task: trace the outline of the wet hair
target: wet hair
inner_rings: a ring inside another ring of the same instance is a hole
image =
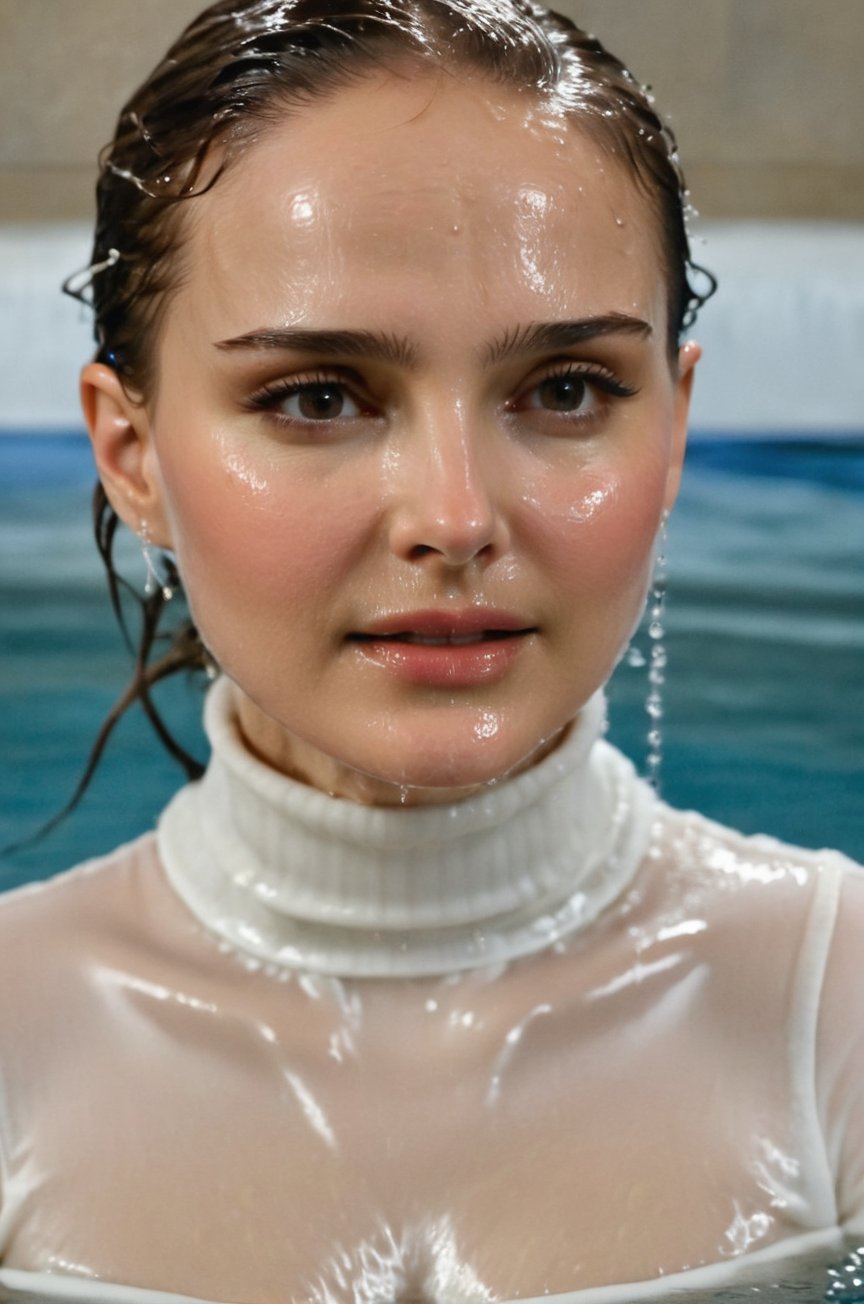
[[[470,71],[558,109],[629,173],[655,223],[658,253],[667,283],[669,351],[672,360],[682,334],[713,287],[713,279],[692,263],[686,224],[688,197],[672,132],[656,113],[651,95],[601,43],[564,17],[528,0],[219,0],[190,24],[121,112],[113,141],[102,151],[97,192],[97,219],[91,266],[84,286],[67,282],[67,290],[93,304],[98,359],[114,368],[129,391],[145,399],[155,383],[154,358],[160,319],[183,278],[186,207],[212,186],[265,130],[379,68],[397,68],[414,59],[453,74]],[[104,724],[74,802],[86,786],[114,724],[130,703],[138,698],[165,745],[192,777],[202,769],[171,737],[149,696],[155,682],[181,669],[206,669],[208,656],[191,622],[182,622],[158,657],[163,598],[159,588],[141,602],[142,622],[132,682]],[[112,556],[117,520],[100,485],[94,500],[95,536],[108,574],[112,603],[125,630],[121,590],[131,588],[116,572]]]

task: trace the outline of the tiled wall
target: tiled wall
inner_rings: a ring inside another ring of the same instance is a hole
[[[561,7],[603,38],[653,89],[678,133],[695,200],[706,216],[818,217],[851,220],[864,218],[864,0],[558,0]],[[184,22],[198,12],[203,0],[0,0],[0,220],[70,218],[88,215],[96,152],[109,134],[123,96],[146,73]]]
[[[5,431],[76,429],[82,426],[78,404],[78,370],[93,352],[92,327],[89,314],[79,303],[60,293],[61,282],[70,274],[89,263],[90,231],[81,223],[29,224],[20,226],[0,225],[0,434]]]
[[[709,243],[696,254],[721,273],[721,290],[698,328],[707,350],[696,390],[696,425],[714,430],[863,431],[864,427],[864,75],[864,0],[559,0],[560,5],[603,38],[652,86],[678,134],[696,204],[707,218],[838,219],[845,225],[708,225]],[[58,294],[61,278],[88,261],[88,232],[96,152],[109,134],[122,97],[150,68],[183,23],[198,12],[202,0],[0,0],[0,429],[78,426],[76,371],[92,347],[88,321],[79,306]]]

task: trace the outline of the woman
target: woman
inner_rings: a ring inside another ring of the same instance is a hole
[[[214,754],[204,780],[179,792],[154,834],[48,884],[9,895],[0,913],[3,989],[16,991],[0,1015],[2,1059],[0,1283],[60,1299],[249,1301],[628,1300],[709,1284],[864,1226],[856,931],[864,913],[861,876],[844,860],[743,836],[665,807],[603,739],[602,687],[636,624],[649,586],[656,538],[677,491],[697,345],[678,342],[693,305],[680,176],[671,141],[635,82],[597,43],[533,5],[456,0],[360,1],[343,14],[328,0],[231,0],[204,12],[128,106],[103,165],[92,283],[100,352],[83,371],[82,398],[105,496],[99,535],[107,552],[116,516],[141,536],[152,578],[146,640],[176,581],[159,550],[173,553],[194,621],[160,663],[218,667],[205,716]]]

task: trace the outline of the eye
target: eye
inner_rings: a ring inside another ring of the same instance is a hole
[[[604,410],[615,397],[625,399],[637,393],[636,389],[625,384],[605,368],[569,362],[542,376],[523,390],[512,403],[511,410],[560,417],[575,423],[589,423],[601,417]]]
[[[270,413],[277,421],[296,426],[323,425],[374,416],[375,412],[369,404],[357,396],[356,387],[338,378],[323,376],[278,381],[265,386],[245,402],[252,410]]]
[[[548,411],[568,413],[577,413],[591,404],[592,396],[589,385],[585,377],[575,373],[548,376],[528,394],[526,407],[541,408]]]
[[[288,418],[299,421],[322,422],[354,418],[364,415],[360,405],[350,394],[344,385],[333,381],[323,381],[286,387],[280,399],[274,407]]]

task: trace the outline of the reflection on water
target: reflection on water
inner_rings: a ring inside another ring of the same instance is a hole
[[[781,1304],[863,1304],[864,1291],[858,1271],[863,1261],[860,1237],[848,1239],[841,1258],[825,1252],[788,1260],[780,1259],[738,1276],[734,1285],[706,1291],[672,1291],[666,1296],[653,1296],[654,1304],[668,1300],[676,1304],[741,1304],[754,1300],[771,1300]],[[0,1304],[48,1304],[45,1298],[26,1291],[11,1290],[0,1285]],[[102,1301],[75,1293],[75,1304],[104,1304],[104,1296]],[[364,1304],[409,1304],[410,1302],[367,1298],[364,1293]],[[443,1301],[411,1300],[410,1304],[447,1304]],[[283,1304],[294,1304],[293,1299],[286,1299]],[[629,1304],[621,1298],[620,1304]]]
[[[803,1304],[825,1304],[829,1301],[854,1301],[864,1299],[864,1295],[851,1296],[830,1294],[835,1282],[832,1272],[843,1271],[846,1256],[857,1248],[859,1242],[857,1238],[848,1242],[841,1260],[822,1252],[800,1259],[776,1261],[740,1278],[734,1285],[711,1291],[679,1292],[670,1297],[678,1304],[740,1304],[745,1301],[758,1300],[773,1300],[780,1304],[794,1301]]]
[[[841,1258],[821,1253],[790,1261],[777,1261],[741,1278],[734,1286],[717,1290],[677,1293],[671,1298],[684,1304],[737,1304],[756,1299],[771,1299],[781,1304],[787,1301],[798,1301],[802,1304],[860,1304],[864,1301],[864,1286],[857,1270],[862,1262],[860,1237],[847,1239]]]
[[[864,1248],[857,1246],[848,1251],[844,1260],[839,1264],[828,1269],[828,1286],[825,1296],[826,1302],[843,1302],[843,1304],[860,1304],[864,1299]]]

